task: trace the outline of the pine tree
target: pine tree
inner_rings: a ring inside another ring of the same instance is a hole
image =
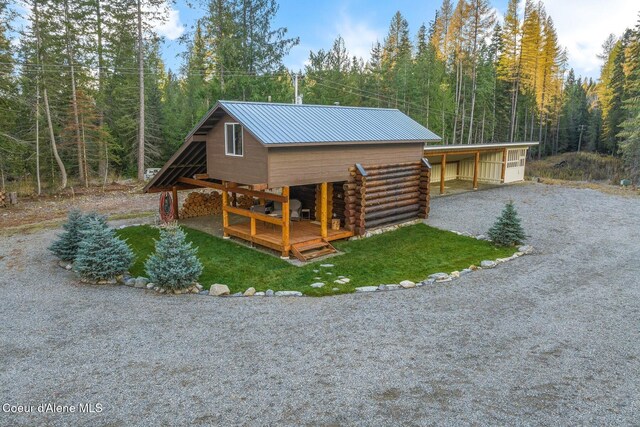
[[[503,246],[514,246],[520,244],[522,244],[527,237],[525,234],[515,208],[512,201],[509,201],[505,206],[501,214],[493,226],[489,229],[488,234],[491,239],[496,245]]]
[[[179,226],[175,225],[170,225],[160,230],[160,239],[155,241],[155,252],[148,259],[145,263],[145,270],[151,281],[162,288],[169,289],[182,289],[190,287],[198,278],[202,272],[202,265],[197,257],[197,249],[193,247],[191,242],[187,242],[185,234]]]
[[[114,230],[98,219],[89,219],[83,231],[82,241],[80,242],[74,265],[74,270],[78,272],[82,278],[95,281],[108,280],[127,271],[132,264],[134,257],[132,252],[127,243],[117,237]]]
[[[77,209],[73,209],[68,214],[67,222],[63,224],[63,229],[65,230],[62,234],[58,235],[58,239],[48,248],[54,254],[63,261],[74,262],[82,236],[81,233],[82,225],[84,224],[82,212]]]

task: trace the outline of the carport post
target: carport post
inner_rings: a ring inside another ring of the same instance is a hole
[[[480,153],[478,150],[475,154],[474,165],[473,185],[473,189],[476,190],[478,189],[478,175],[479,165]]]
[[[177,188],[176,186],[172,186],[172,204],[174,212],[174,219],[177,220],[179,219],[179,214],[178,193]]]
[[[446,164],[446,159],[447,155],[445,152],[442,156],[441,166],[440,179],[440,195],[444,194],[445,184]]]

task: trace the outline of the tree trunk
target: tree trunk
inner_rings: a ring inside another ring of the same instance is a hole
[[[51,117],[46,86],[43,89],[43,98],[45,106],[45,111],[47,119],[50,137],[52,148],[52,152],[57,164],[61,174],[61,189],[66,188],[67,184],[67,175],[65,167],[58,153],[56,144],[54,131]]]
[[[137,19],[138,53],[139,90],[139,112],[138,135],[137,166],[137,177],[138,181],[144,181],[145,153],[145,102],[144,79],[144,59],[143,44],[142,21],[141,0],[137,0]]]
[[[101,0],[96,0],[96,24],[98,67],[98,90],[100,99],[99,99],[97,104],[98,116],[98,124],[100,131],[103,131],[104,127],[103,92],[104,94],[104,63],[102,41],[102,21]],[[108,149],[106,146],[107,143],[104,139],[102,134],[98,139],[98,175],[102,178],[104,183],[106,183],[107,176],[106,176],[108,157]]]
[[[35,126],[36,160],[36,169],[37,191],[37,195],[40,196],[41,194],[41,188],[40,165],[40,158],[39,135],[39,97],[40,99],[39,90],[39,82],[36,78],[36,122]]]
[[[80,129],[76,85],[73,52],[69,31],[69,20],[68,1],[64,0],[65,31],[67,50],[67,54],[70,67],[73,117],[74,125],[74,131],[76,140],[78,169],[78,173],[81,184],[87,188],[88,184],[85,173],[84,154],[83,156],[84,150],[82,139],[80,133]]]

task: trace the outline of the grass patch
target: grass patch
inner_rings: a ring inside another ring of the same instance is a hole
[[[275,257],[199,231],[184,227],[187,237],[198,248],[198,255],[205,268],[199,282],[206,288],[215,283],[223,283],[228,285],[232,293],[243,291],[253,285],[258,291],[275,290],[298,290],[306,295],[317,296],[353,292],[356,287],[400,282],[406,279],[418,282],[435,272],[448,272],[464,269],[483,260],[510,256],[515,252],[515,248],[497,248],[490,243],[458,235],[422,224],[418,224],[362,240],[334,242],[336,248],[345,253],[322,262],[311,262],[302,267],[297,267]],[[137,258],[130,272],[135,276],[144,275],[144,262],[154,249],[154,240],[160,236],[158,230],[150,226],[138,226],[117,230],[120,236],[127,239]],[[352,280],[346,285],[333,284],[340,274]],[[309,285],[315,282],[325,282],[325,287],[312,289]],[[320,268],[321,263],[335,264],[333,268]]]
[[[620,158],[612,156],[586,152],[571,152],[545,158],[541,160],[528,161],[526,172],[529,177],[538,177],[568,181],[584,181],[588,182],[597,181],[604,181],[610,184],[618,184],[623,173],[623,165]]]

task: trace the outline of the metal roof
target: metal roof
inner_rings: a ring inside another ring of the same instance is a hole
[[[243,125],[257,140],[266,145],[291,144],[380,142],[439,142],[441,138],[397,109],[338,106],[229,101],[219,101],[190,133],[187,138],[196,134],[204,134],[220,120],[220,108]]]

